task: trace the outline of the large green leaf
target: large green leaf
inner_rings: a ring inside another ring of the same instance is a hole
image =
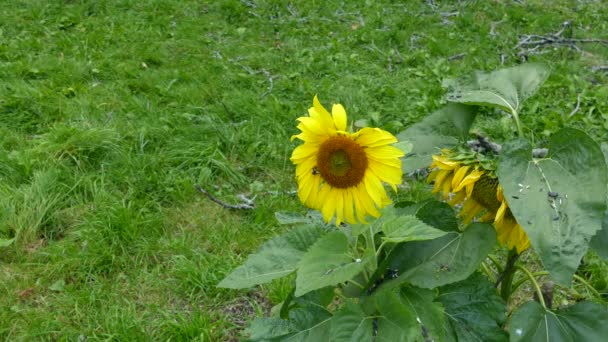
[[[522,139],[512,141],[504,145],[499,160],[497,174],[510,208],[518,222],[526,232],[532,244],[539,255],[545,268],[557,282],[563,285],[569,285],[572,276],[586,252],[591,238],[601,228],[606,205],[607,170],[602,153],[598,145],[584,132],[569,128],[558,131],[550,140],[548,158],[532,159],[532,146],[526,141]]]
[[[423,222],[443,231],[459,231],[458,222],[456,216],[452,207],[448,203],[432,200],[423,204],[416,212],[416,217],[423,221]]]
[[[488,73],[478,73],[471,79],[448,80],[444,82],[444,86],[448,89],[447,100],[453,102],[474,105],[480,105],[498,107],[510,113],[519,113],[522,103],[528,98],[533,95],[540,86],[544,83],[550,72],[549,68],[545,65],[533,63],[528,63],[514,67],[503,69]]]
[[[435,302],[436,290],[423,289],[414,287],[406,287],[401,290],[401,296],[405,304],[413,309],[416,316],[416,321],[411,323],[419,326],[419,332],[415,340],[420,342],[433,341],[445,341],[446,337],[444,328],[446,323],[443,306],[439,302]]]
[[[245,263],[238,267],[218,284],[217,287],[232,288],[246,288],[265,283],[277,278],[285,276],[295,271],[298,263],[308,248],[324,234],[324,230],[316,226],[305,226],[292,229],[283,235],[264,243],[256,253],[249,255]]]
[[[345,234],[339,231],[335,231],[325,235],[321,238],[311,247],[301,259],[297,267],[296,290],[295,295],[300,296],[310,291],[324,287],[341,283],[349,280],[362,271],[371,259],[371,255],[365,255],[360,258],[353,259],[349,254],[349,243]]]
[[[271,341],[290,334],[293,330],[289,321],[278,318],[257,318],[252,322],[250,326],[245,329],[244,334],[249,336],[249,341]]]
[[[416,322],[416,313],[413,307],[405,304],[401,296],[397,291],[391,290],[386,290],[376,294],[375,298],[376,308],[380,315],[378,318],[378,331],[375,341],[384,341],[388,342],[399,341],[413,341],[419,334],[419,328]]]
[[[413,144],[413,150],[404,157],[402,167],[404,172],[409,172],[420,168],[427,167],[431,164],[432,160],[431,155],[439,153],[440,148],[453,146],[459,143],[459,139],[464,140],[475,117],[477,110],[473,107],[460,104],[450,104],[445,107],[433,113],[426,117],[421,121],[409,127],[396,136],[401,141],[408,141]]]
[[[347,300],[339,311],[337,311],[331,320],[331,330],[328,341],[337,342],[364,341],[373,341],[373,316],[366,315],[360,305],[351,300]]]
[[[477,269],[481,262],[496,244],[496,237],[494,228],[490,224],[473,223],[462,233],[451,232],[437,239],[425,241],[418,241],[400,244],[393,249],[390,256],[391,260],[389,268],[399,273],[398,279],[387,281],[393,286],[405,281],[422,288],[433,288],[465,279]]]
[[[414,216],[405,215],[407,216],[395,216],[384,221],[382,225],[382,230],[385,235],[382,239],[389,242],[396,243],[411,241],[431,240],[442,236],[446,234],[446,232],[432,227],[426,224]]]
[[[603,219],[602,229],[596,233],[596,235],[592,239],[590,245],[600,256],[606,260],[608,260],[608,209],[604,215],[604,221]],[[605,162],[608,162],[608,143],[604,142],[601,145],[601,149],[604,155]]]
[[[507,336],[501,327],[506,320],[506,307],[504,301],[496,295],[496,289],[482,274],[476,273],[466,280],[441,287],[437,300],[443,305],[447,319],[446,326],[451,340],[464,342],[469,341],[507,341]]]
[[[608,210],[604,213],[604,217],[601,230],[597,232],[595,236],[591,240],[590,245],[600,256],[606,260],[608,260]]]
[[[580,302],[572,306],[555,311],[545,310],[538,302],[528,302],[515,311],[509,324],[510,342],[517,342],[563,342],[584,342],[606,341],[608,337],[608,311],[604,306],[590,302]]]
[[[243,333],[249,336],[249,341],[263,341],[316,342],[326,340],[331,328],[331,324],[332,316],[326,309],[315,305],[306,305],[293,310],[289,314],[289,320],[285,320],[277,318],[257,318]]]

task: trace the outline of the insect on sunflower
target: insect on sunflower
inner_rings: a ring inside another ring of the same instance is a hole
[[[497,177],[491,171],[484,168],[481,163],[460,158],[449,150],[443,150],[441,155],[433,155],[432,171],[427,178],[427,182],[435,181],[433,192],[442,192],[445,199],[449,198],[450,193],[454,194],[448,203],[453,206],[462,203],[460,214],[465,224],[470,222],[476,217],[485,212],[479,219],[483,222],[493,222],[497,232],[497,238],[501,245],[507,245],[509,249],[516,248],[519,255],[531,245],[526,233],[517,222],[511,211],[505,198]]]
[[[294,149],[290,160],[296,165],[296,180],[298,184],[298,196],[306,206],[321,211],[325,221],[330,222],[335,215],[337,225],[346,222],[353,224],[359,222],[366,223],[366,216],[380,217],[380,209],[391,203],[382,183],[387,183],[395,190],[402,180],[401,158],[404,154],[401,150],[391,145],[397,142],[397,138],[390,133],[377,128],[364,128],[354,133],[347,132],[347,116],[344,107],[340,104],[333,105],[331,114],[324,108],[315,95],[313,105],[308,111],[309,115],[298,118],[299,123],[297,127],[301,132],[290,139],[301,139],[304,143]]]

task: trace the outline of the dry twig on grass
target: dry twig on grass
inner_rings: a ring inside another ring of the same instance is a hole
[[[242,203],[234,205],[226,203],[220,200],[213,196],[199,185],[195,185],[195,189],[199,191],[199,192],[203,194],[211,200],[216,203],[227,209],[251,210],[255,208],[255,202],[254,204],[255,197],[251,199],[247,198],[243,193],[238,196]]]
[[[577,96],[577,102],[575,107],[572,112],[568,115],[568,118],[570,118],[574,115],[580,110],[581,99],[581,95],[580,92]]]
[[[608,40],[604,39],[590,38],[578,38],[564,37],[562,33],[572,29],[572,21],[567,21],[561,24],[563,25],[558,32],[542,35],[530,34],[521,36],[515,48],[519,48],[518,56],[526,59],[528,55],[541,53],[543,47],[552,46],[565,46],[580,52],[584,51],[577,45],[583,43],[595,43],[608,45]]]

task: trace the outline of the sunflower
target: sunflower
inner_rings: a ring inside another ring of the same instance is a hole
[[[344,107],[338,103],[333,106],[331,114],[323,107],[315,95],[312,106],[308,111],[308,116],[298,118],[299,123],[297,127],[302,133],[292,136],[292,140],[297,138],[305,142],[294,149],[290,160],[296,165],[296,180],[298,184],[298,196],[306,206],[321,211],[325,221],[329,223],[335,215],[337,226],[345,221],[352,224],[359,222],[365,223],[366,214],[375,217],[380,217],[379,209],[391,203],[382,183],[388,183],[396,192],[396,187],[402,180],[401,157],[405,154],[399,149],[390,145],[397,142],[396,136],[377,128],[364,128],[354,133],[347,132],[347,117]]]
[[[503,245],[507,245],[509,249],[516,248],[518,254],[529,248],[530,242],[526,234],[514,217],[503,194],[502,188],[494,174],[486,169],[478,162],[453,157],[451,151],[443,150],[441,155],[433,155],[432,171],[429,175],[427,181],[435,181],[433,193],[442,192],[444,199],[449,199],[450,192],[454,194],[448,203],[453,206],[463,202],[460,214],[465,224],[469,223],[476,217],[485,212],[479,221],[486,222],[493,222],[496,228],[498,241]]]

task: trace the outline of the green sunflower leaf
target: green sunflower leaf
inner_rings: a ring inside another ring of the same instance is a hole
[[[382,230],[386,236],[381,238],[385,241],[393,243],[398,243],[412,241],[431,240],[442,236],[446,234],[446,232],[432,227],[423,222],[414,216],[408,216],[396,216],[384,221],[382,225]]]
[[[450,232],[443,236],[433,240],[411,242],[400,244],[391,251],[389,269],[396,271],[399,275],[396,279],[385,282],[386,286],[395,286],[404,282],[408,282],[416,286],[424,288],[433,288],[466,279],[470,275],[478,268],[481,262],[496,244],[496,234],[492,225],[481,223],[472,223],[463,233]]]
[[[351,300],[347,300],[342,307],[335,314],[331,320],[331,331],[329,335],[328,341],[337,342],[362,341],[373,341],[373,316],[366,315],[360,305]]]
[[[418,218],[427,224],[443,231],[459,231],[458,222],[456,216],[452,207],[448,203],[432,200],[423,204],[416,212],[416,217]]]
[[[608,248],[605,247],[608,246],[608,211],[607,209],[604,215],[604,219],[602,225],[602,229],[596,233],[596,234],[592,239],[590,245],[600,256],[606,260],[608,260]],[[601,149],[604,155],[605,162],[608,162],[608,143],[603,142],[601,145]],[[608,204],[608,198],[607,201]]]
[[[608,311],[604,306],[590,302],[581,302],[566,308],[554,311],[546,310],[539,303],[531,301],[525,304],[517,309],[513,314],[509,324],[510,341],[515,342],[525,342],[530,341],[539,342],[568,341],[572,342],[583,341],[605,341],[608,334]]]
[[[315,305],[305,305],[293,310],[289,311],[289,320],[285,320],[277,318],[257,318],[243,333],[249,336],[249,341],[265,341],[314,342],[326,340],[331,328],[332,315],[326,309]]]
[[[510,113],[519,113],[521,105],[524,101],[535,93],[538,88],[542,85],[549,75],[550,71],[548,67],[542,64],[532,63],[527,63],[515,67],[503,69],[488,73],[478,73],[471,79],[466,79],[448,80],[444,81],[444,85],[448,90],[447,99],[451,102],[473,105],[491,106],[500,108]]]
[[[474,107],[461,104],[448,104],[448,105],[424,118],[423,120],[409,127],[397,135],[398,141],[409,141],[413,146],[412,151],[403,158],[402,168],[404,172],[410,172],[420,168],[427,167],[431,164],[432,160],[431,155],[439,153],[441,148],[454,146],[458,144],[460,140],[464,140],[468,134],[469,129],[475,118],[477,109]]]
[[[393,289],[380,292],[375,295],[375,299],[376,309],[380,315],[378,318],[378,331],[375,341],[384,341],[388,342],[397,341],[414,341],[419,332],[419,328],[416,322],[416,313],[413,307],[406,304],[398,292]]]
[[[601,229],[606,207],[606,186],[608,179],[608,173],[602,152],[597,144],[586,134],[579,130],[568,128],[560,131],[553,135],[549,144],[549,155],[543,159],[533,159],[532,154],[532,146],[523,139],[514,140],[504,145],[499,160],[497,174],[510,208],[518,222],[526,232],[545,268],[558,283],[568,286],[574,273],[588,249],[591,238]]]
[[[447,285],[440,288],[437,300],[443,305],[447,319],[446,328],[449,333],[448,340],[455,341],[507,341],[507,334],[500,328],[506,320],[506,306],[504,301],[496,295],[496,291],[493,285],[482,274],[476,273],[463,281]]]
[[[420,342],[431,341],[445,341],[446,337],[445,320],[446,317],[443,306],[435,300],[437,292],[436,290],[423,289],[411,286],[405,287],[401,290],[401,296],[404,303],[412,308],[416,314],[416,320],[410,324],[419,326],[419,333],[415,340]]]
[[[601,230],[597,232],[595,236],[591,239],[590,246],[597,252],[599,256],[608,261],[608,247],[607,249],[608,243],[608,210],[604,213],[604,217]]]
[[[264,243],[256,253],[249,255],[244,264],[238,267],[229,274],[217,285],[218,287],[239,289],[251,287],[260,284],[266,283],[270,281],[287,275],[295,271],[298,263],[308,248],[324,234],[325,230],[317,226],[311,225],[295,228],[282,235]]]
[[[296,291],[294,295],[298,297],[313,290],[345,282],[351,279],[363,270],[370,261],[372,255],[368,253],[360,258],[353,258],[349,253],[349,244],[348,239],[344,233],[340,231],[335,231],[329,233],[322,237],[313,245],[309,249],[302,257],[297,266]]]

